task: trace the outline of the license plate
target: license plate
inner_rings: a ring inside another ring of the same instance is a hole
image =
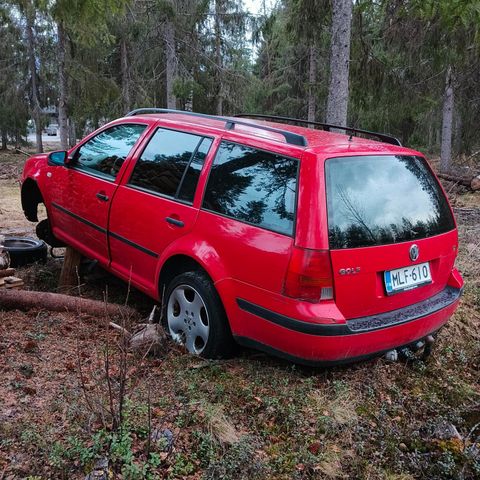
[[[384,272],[384,276],[385,286],[387,294],[390,294],[412,289],[424,284],[431,283],[432,280],[429,263],[424,263],[411,266]]]

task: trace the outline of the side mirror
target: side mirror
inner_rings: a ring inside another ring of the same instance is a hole
[[[49,163],[56,165],[67,165],[70,163],[68,157],[68,153],[65,151],[54,151],[56,152],[51,152],[48,156]]]

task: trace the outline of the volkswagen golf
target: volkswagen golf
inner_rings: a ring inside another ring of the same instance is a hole
[[[398,140],[385,134],[285,118],[256,115],[223,117],[147,107],[135,111],[98,129],[70,150],[36,155],[27,160],[22,177],[21,198],[26,218],[37,223],[37,206],[45,203],[48,218],[37,225],[37,234],[53,246],[69,245],[162,304],[162,320],[168,334],[190,352],[208,358],[231,356],[239,343],[308,365],[325,365],[342,363],[387,353],[430,351],[435,335],[456,309],[464,283],[455,266],[458,244],[456,224],[446,195],[422,153],[403,147]]]

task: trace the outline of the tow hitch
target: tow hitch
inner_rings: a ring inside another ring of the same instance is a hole
[[[391,362],[395,362],[400,360],[408,362],[418,361],[419,360],[426,361],[431,353],[435,339],[433,335],[429,335],[424,338],[406,346],[386,352],[384,356],[387,361]]]

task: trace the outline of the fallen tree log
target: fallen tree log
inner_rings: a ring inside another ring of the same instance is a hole
[[[465,177],[439,172],[441,173],[437,173],[437,176],[442,179],[457,183],[465,186],[470,187],[470,182],[471,184],[472,178],[470,177]]]
[[[48,311],[80,313],[102,317],[106,316],[126,318],[130,318],[138,316],[137,312],[132,308],[125,306],[61,294],[46,292],[19,290],[0,290],[0,309],[11,310],[16,309],[26,311],[33,309],[48,310]]]

